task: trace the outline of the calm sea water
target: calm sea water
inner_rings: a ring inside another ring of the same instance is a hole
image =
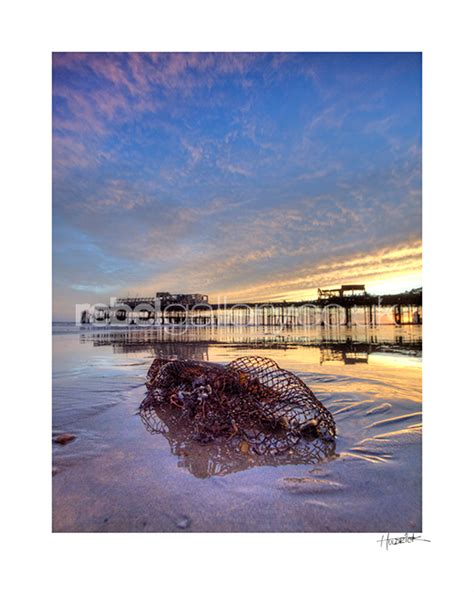
[[[221,328],[166,331],[162,329],[79,329],[72,324],[53,324],[53,435],[70,431],[78,438],[64,447],[53,443],[53,527],[58,531],[390,531],[421,530],[421,328],[417,326],[368,328],[363,327],[302,330],[275,332],[252,328]],[[298,457],[280,462],[276,457],[259,457],[213,445],[191,445],[178,434],[149,434],[137,412],[145,393],[144,380],[149,366],[156,355],[223,362],[245,355],[260,355],[272,358],[281,366],[300,375],[333,414],[337,424],[337,452],[324,460]]]

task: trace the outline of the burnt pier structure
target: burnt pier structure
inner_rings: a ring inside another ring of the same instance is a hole
[[[318,297],[313,300],[237,303],[220,302],[211,304],[205,294],[172,294],[159,291],[154,298],[128,297],[117,299],[112,307],[96,307],[92,310],[82,312],[81,323],[108,324],[170,325],[215,326],[219,325],[234,326],[286,326],[290,327],[319,325],[326,326],[342,326],[362,325],[374,327],[381,324],[412,325],[422,324],[422,289],[402,293],[381,296],[368,294],[363,285],[344,285],[334,290],[318,290]]]

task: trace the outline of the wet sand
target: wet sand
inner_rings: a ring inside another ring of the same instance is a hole
[[[318,347],[298,345],[275,348],[233,344],[160,344],[127,337],[120,344],[71,331],[57,331],[53,338],[54,356],[53,391],[53,436],[67,431],[78,437],[64,446],[53,444],[53,530],[57,532],[229,532],[384,532],[421,531],[421,359],[401,352],[399,347],[376,348],[356,363],[336,349],[332,360]],[[182,356],[225,362],[242,355],[263,355],[275,359],[281,366],[297,373],[312,389],[333,414],[337,424],[336,454],[312,464],[279,464],[279,459],[223,450],[218,446],[183,443],[176,434],[173,441],[147,432],[137,410],[145,395],[144,378],[152,359],[162,348]],[[402,344],[414,336],[400,330]]]

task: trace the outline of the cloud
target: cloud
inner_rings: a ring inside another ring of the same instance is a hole
[[[185,149],[188,151],[190,160],[189,163],[192,168],[196,164],[202,159],[204,152],[203,148],[198,146],[194,146],[189,143],[186,139],[182,139],[182,143]]]
[[[319,127],[334,128],[338,129],[343,125],[345,117],[347,116],[347,113],[339,113],[334,106],[331,106],[326,108],[313,117],[309,123],[308,129],[312,131]]]
[[[221,170],[229,172],[232,174],[240,175],[244,177],[250,177],[252,173],[244,166],[236,164],[229,163],[218,160],[217,164]]]
[[[53,157],[55,170],[71,167],[78,168],[86,168],[97,165],[98,153],[91,152],[82,141],[74,137],[53,135]]]
[[[395,115],[391,115],[384,118],[368,122],[365,126],[365,132],[369,134],[374,133],[382,134],[386,134],[394,124],[396,120]]]

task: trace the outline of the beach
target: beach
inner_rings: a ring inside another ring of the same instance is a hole
[[[81,330],[71,324],[54,324],[53,333],[53,532],[401,532],[422,530],[422,506],[421,454],[422,450],[421,327],[340,328],[329,333],[320,328],[301,333],[285,330],[271,333],[251,328],[193,329],[189,331],[146,329]],[[294,457],[281,462],[278,456],[259,456],[243,451],[232,451],[216,444],[186,443],[179,434],[149,434],[138,410],[146,393],[145,376],[156,355],[225,363],[244,355],[270,356],[282,367],[299,375],[334,416],[337,428],[336,448],[320,458]],[[62,446],[54,438],[63,433],[75,435],[75,439]]]

